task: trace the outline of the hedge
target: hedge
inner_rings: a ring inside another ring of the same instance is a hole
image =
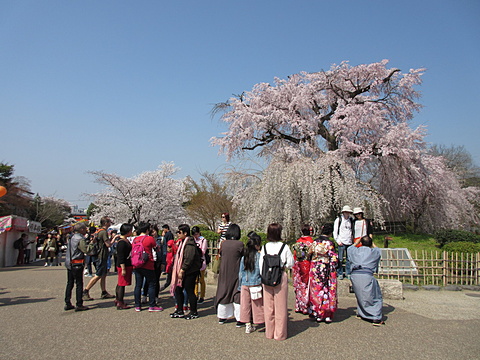
[[[441,230],[437,231],[434,235],[435,239],[440,246],[441,247],[449,243],[464,242],[476,243],[480,243],[480,236],[467,231],[450,229],[448,230]]]
[[[445,245],[442,249],[445,251],[449,252],[470,253],[475,253],[480,252],[480,244],[474,243],[472,242],[461,241],[457,242],[452,242]]]

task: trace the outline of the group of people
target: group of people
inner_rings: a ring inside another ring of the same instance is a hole
[[[219,251],[220,262],[217,291],[214,302],[219,324],[224,324],[231,318],[236,318],[238,328],[244,326],[246,334],[255,331],[257,326],[265,323],[265,336],[270,339],[283,340],[287,338],[288,308],[288,270],[293,267],[293,282],[295,293],[295,311],[313,317],[316,321],[330,323],[337,308],[337,274],[343,274],[341,253],[346,256],[346,273],[351,279],[358,303],[358,317],[372,321],[375,325],[382,324],[382,301],[380,289],[374,275],[380,259],[380,252],[372,242],[371,221],[364,218],[362,209],[345,206],[340,217],[333,224],[324,224],[320,237],[312,239],[313,229],[306,224],[301,228],[303,236],[294,244],[292,252],[282,239],[282,226],[277,223],[269,224],[267,231],[267,242],[262,246],[261,237],[254,232],[249,232],[247,244],[240,241],[241,231],[238,225],[230,222],[226,213],[222,215],[223,224],[218,231],[221,236]],[[116,308],[120,310],[131,308],[124,301],[125,287],[132,284],[133,274],[135,278],[134,299],[136,311],[142,311],[142,295],[148,295],[148,312],[158,312],[163,310],[158,303],[158,293],[169,286],[176,303],[175,309],[170,318],[198,319],[198,303],[203,302],[205,295],[204,273],[206,268],[208,243],[201,235],[198,227],[191,228],[186,224],[179,225],[176,240],[168,229],[162,232],[162,242],[158,243],[155,236],[159,232],[148,223],[140,223],[134,231],[132,224],[122,224],[118,236],[108,237],[107,229],[112,225],[110,219],[104,216],[101,220],[101,228],[89,242],[85,237],[88,231],[86,225],[81,223],[75,225],[74,234],[68,241],[65,264],[68,272],[68,278],[65,296],[65,310],[74,309],[80,311],[88,309],[82,302],[90,300],[89,290],[100,280],[103,299],[114,298]],[[115,264],[118,278],[115,295],[110,295],[106,289],[106,284],[108,249],[115,243]],[[83,272],[85,264],[85,254],[90,253],[94,248],[98,250],[95,275],[83,289]],[[160,287],[159,280],[161,271],[166,271],[167,277],[164,285]],[[76,306],[72,305],[70,297],[76,283]],[[275,267],[280,269],[274,282],[265,278],[275,273]],[[164,258],[165,267],[157,267],[159,257]],[[139,248],[143,259],[138,261]],[[336,251],[332,236],[338,244]],[[350,239],[345,235],[350,228]]]
[[[60,266],[61,264],[60,259],[62,251],[62,247],[64,246],[64,241],[62,236],[56,232],[52,231],[53,232],[49,232],[43,242],[42,252],[41,255],[45,260],[44,266]]]
[[[140,223],[135,230],[131,224],[122,224],[118,235],[115,231],[107,232],[113,222],[107,217],[103,217],[100,221],[100,228],[94,232],[88,229],[84,223],[79,223],[74,226],[74,234],[68,239],[65,260],[68,276],[65,298],[65,310],[83,311],[89,309],[84,305],[84,301],[91,301],[90,291],[99,281],[102,299],[114,299],[115,306],[120,310],[131,308],[124,300],[125,287],[131,285],[133,276],[135,280],[134,295],[135,311],[142,311],[142,304],[148,303],[148,312],[159,312],[164,310],[158,304],[159,292],[171,285],[173,294],[183,279],[183,272],[180,277],[175,271],[181,267],[190,265],[191,247],[186,247],[187,239],[195,244],[194,261],[198,268],[190,268],[185,277],[190,279],[190,269],[195,271],[193,296],[189,291],[191,287],[189,283],[185,288],[185,293],[191,301],[190,312],[190,318],[195,316],[197,293],[201,297],[197,300],[202,303],[205,296],[206,286],[204,278],[206,266],[207,241],[201,236],[198,227],[193,228],[193,237],[190,237],[190,228],[180,227],[177,232],[178,238],[176,242],[168,225],[163,225],[162,236],[158,236],[159,232],[157,227],[145,222]],[[106,279],[112,263],[118,278],[114,296],[107,292],[106,285]],[[95,273],[83,289],[83,277],[87,258],[93,259]],[[75,307],[71,302],[71,295],[75,284],[77,292]],[[135,261],[135,253],[137,248],[141,249],[142,257],[141,261]],[[163,271],[167,274],[165,283],[160,287],[160,277]],[[186,301],[180,301],[178,306],[183,310],[186,305]]]
[[[267,339],[283,340],[287,338],[288,309],[287,305],[288,295],[288,278],[286,270],[291,268],[294,262],[291,250],[282,240],[282,225],[275,223],[268,225],[267,234],[267,243],[262,247],[260,236],[253,232],[249,232],[246,247],[240,239],[241,235],[240,227],[236,224],[230,224],[224,234],[225,239],[221,243],[219,250],[221,262],[218,277],[218,284],[215,299],[215,304],[219,324],[225,324],[229,318],[234,317],[237,322],[236,326],[241,327],[245,325],[245,333],[252,333],[258,325],[265,324],[265,335]],[[262,279],[262,271],[265,255],[277,256],[281,267],[280,277],[277,283],[268,285]]]
[[[13,247],[18,250],[16,265],[30,264],[31,251],[30,247],[35,241],[29,239],[27,234],[23,233],[20,238],[15,241],[14,242]]]
[[[376,326],[383,324],[383,319],[382,309],[383,303],[381,291],[377,281],[372,275],[377,272],[381,255],[380,251],[373,242],[373,228],[371,220],[365,219],[362,208],[352,209],[348,206],[344,206],[341,215],[335,220],[334,224],[325,224],[322,228],[321,234],[316,240],[312,238],[313,229],[308,224],[301,227],[302,235],[293,246],[295,263],[293,267],[293,284],[295,291],[295,311],[315,318],[317,322],[331,323],[337,307],[337,280],[346,277],[351,280],[353,290],[357,298],[357,317],[370,321]],[[332,240],[332,235],[337,244],[337,251]],[[345,273],[343,267],[343,260],[345,258]]]

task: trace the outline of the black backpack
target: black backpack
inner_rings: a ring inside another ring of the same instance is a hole
[[[209,249],[208,247],[205,253],[205,257],[206,265],[208,266],[211,262],[211,258]]]
[[[14,247],[14,249],[19,249],[17,250],[21,249],[23,244],[22,245],[23,239],[21,238],[17,240],[16,240],[13,245]]]
[[[280,256],[286,244],[284,242],[278,254],[272,255],[267,254],[266,249],[266,245],[264,245],[264,251],[263,264],[261,274],[261,278],[262,284],[270,286],[276,286],[281,283],[283,272],[283,267]]]
[[[197,243],[194,244],[196,251],[194,260],[192,264],[192,268],[196,270],[200,270],[202,266],[203,262],[203,253],[200,247]]]

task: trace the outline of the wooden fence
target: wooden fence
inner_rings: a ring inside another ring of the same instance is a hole
[[[480,285],[480,253],[454,253],[434,251],[413,251],[410,258],[407,260],[397,255],[382,257],[378,277],[385,279],[397,279],[405,283],[409,283],[417,285],[435,285],[444,286],[452,284],[455,285]],[[396,249],[387,249],[393,253]]]

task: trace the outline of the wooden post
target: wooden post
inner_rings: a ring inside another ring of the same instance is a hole
[[[384,239],[384,243],[383,241],[384,247],[384,248],[388,248],[390,240],[391,242],[392,240],[392,238],[388,236],[385,236]]]
[[[410,282],[411,284],[415,283],[413,281],[413,267],[410,271]],[[418,260],[416,259],[418,259],[417,250],[415,250],[414,262],[417,264],[418,264]]]
[[[474,271],[475,277],[475,285],[480,285],[480,253],[477,253],[476,255],[475,272]]]
[[[446,283],[447,269],[446,269],[448,261],[448,256],[446,251],[443,251],[443,256],[442,254],[443,262],[443,286],[446,286]]]

